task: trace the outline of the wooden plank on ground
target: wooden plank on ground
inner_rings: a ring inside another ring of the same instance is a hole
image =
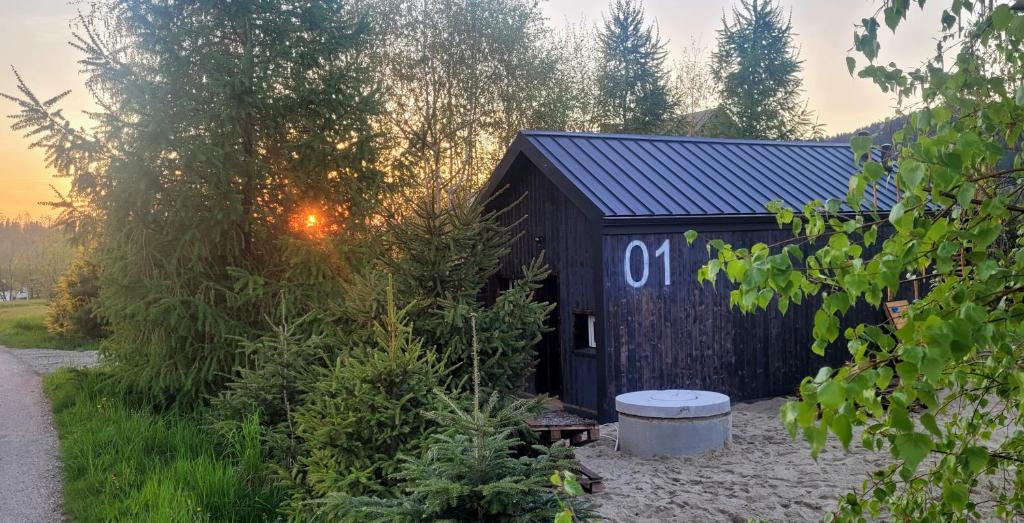
[[[603,479],[601,475],[584,465],[580,464],[579,467],[579,481],[585,492],[593,494],[602,492],[604,488]]]

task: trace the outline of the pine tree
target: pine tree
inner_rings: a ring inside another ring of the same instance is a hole
[[[475,318],[471,317],[473,333],[473,384],[468,406],[449,395],[441,394],[444,408],[432,414],[438,425],[447,429],[432,437],[429,448],[419,457],[408,460],[396,476],[407,494],[399,499],[355,498],[341,493],[325,497],[320,516],[350,522],[409,523],[446,521],[455,522],[551,522],[566,502],[573,503],[576,515],[588,515],[587,504],[576,500],[560,501],[550,488],[550,478],[560,470],[573,468],[570,449],[563,447],[534,447],[535,457],[513,455],[522,442],[516,435],[526,418],[537,412],[537,401],[525,400],[502,401],[498,394],[492,394],[485,401],[482,396]]]
[[[623,132],[649,134],[660,132],[673,109],[665,63],[668,54],[654,25],[646,25],[642,5],[636,0],[615,0],[599,34],[601,49],[601,62],[598,74],[598,85],[599,95],[605,116]]]
[[[7,97],[21,107],[12,127],[32,134],[58,172],[72,179],[68,202],[84,202],[99,225],[95,243],[102,290],[97,304],[113,330],[110,344],[126,384],[151,393],[158,400],[190,407],[221,386],[247,360],[239,342],[264,327],[263,317],[272,313],[275,295],[297,277],[339,268],[328,262],[310,270],[295,267],[310,259],[287,245],[299,236],[309,243],[360,237],[367,216],[375,212],[390,186],[377,166],[376,137],[368,120],[378,109],[361,59],[366,24],[351,15],[351,4],[342,0],[214,0],[202,2],[151,2],[100,0],[81,23],[73,45],[82,51],[87,83],[99,107],[92,130],[74,129],[57,108],[62,96],[41,100],[18,78],[20,95]],[[298,316],[317,307],[308,303],[290,309]],[[308,279],[289,299],[309,290]],[[82,216],[69,210],[62,218],[73,221]]]
[[[740,0],[740,6],[732,8],[732,22],[723,17],[723,28],[718,31],[717,47],[713,54],[713,75],[719,86],[719,113],[714,133],[722,136],[781,140],[809,138],[821,133],[802,97],[802,62],[794,45],[791,20],[784,16],[781,8],[771,0]]]

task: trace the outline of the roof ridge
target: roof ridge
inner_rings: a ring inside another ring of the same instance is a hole
[[[521,129],[518,134],[529,136],[541,136],[564,137],[596,139],[607,139],[674,142],[701,143],[720,143],[777,146],[839,147],[849,148],[851,144],[844,142],[825,142],[792,140],[788,141],[734,138],[720,138],[696,136],[661,135],[649,135],[614,133],[545,130],[539,129]]]

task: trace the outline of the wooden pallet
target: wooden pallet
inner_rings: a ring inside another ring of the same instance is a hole
[[[533,419],[527,420],[527,424],[540,438],[544,444],[552,444],[562,440],[567,440],[571,446],[580,446],[597,441],[600,437],[600,428],[596,421],[588,419],[561,411],[549,411]]]

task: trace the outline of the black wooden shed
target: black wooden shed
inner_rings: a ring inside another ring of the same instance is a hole
[[[788,237],[764,207],[767,202],[778,199],[797,210],[813,199],[843,198],[855,166],[850,145],[838,143],[792,142],[525,131],[519,133],[484,189],[484,195],[496,195],[490,205],[498,209],[523,199],[501,218],[522,232],[503,261],[498,280],[511,278],[542,251],[552,271],[539,296],[558,304],[549,321],[553,331],[539,344],[535,391],[558,395],[567,406],[598,417],[603,423],[615,419],[614,396],[641,389],[689,388],[719,391],[741,400],[792,393],[801,379],[827,362],[810,351],[814,303],[792,308],[784,317],[774,310],[746,316],[730,308],[726,287],[697,284],[697,268],[707,261],[706,241],[715,237],[737,246],[777,242]],[[687,246],[683,233],[690,228],[701,233],[693,246]],[[891,190],[881,190],[878,197],[883,208],[893,203]],[[829,365],[843,362],[843,350],[829,351]]]

